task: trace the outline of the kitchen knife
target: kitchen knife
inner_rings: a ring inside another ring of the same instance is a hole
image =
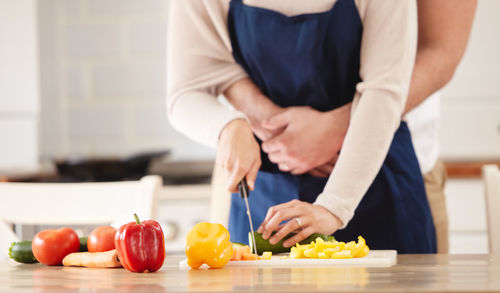
[[[255,241],[254,230],[251,215],[248,199],[249,193],[249,189],[247,183],[246,178],[243,178],[241,182],[238,184],[238,188],[240,197],[242,197],[245,203],[246,208],[246,212],[248,217],[253,243],[252,247],[254,251],[252,252],[256,254],[257,254],[256,242]]]

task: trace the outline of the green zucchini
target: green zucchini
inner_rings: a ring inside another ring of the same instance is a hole
[[[32,241],[22,241],[20,242],[13,242],[9,248],[9,257],[14,260],[21,263],[36,263],[38,262],[34,256],[32,250]],[[80,237],[79,239],[80,243],[80,247],[79,251],[84,252],[88,251],[87,246],[87,237]]]
[[[23,263],[36,263],[38,262],[34,256],[32,250],[32,241],[23,241],[19,242],[13,242],[10,247],[9,250],[9,257],[18,262]]]
[[[266,251],[270,251],[274,254],[290,252],[290,247],[287,248],[283,246],[283,242],[287,239],[295,235],[296,234],[292,233],[284,237],[284,238],[274,245],[269,243],[269,239],[264,239],[260,233],[254,232],[254,235],[256,244],[257,252],[259,255]],[[331,236],[323,235],[325,234],[314,233],[307,238],[299,242],[299,244],[309,244],[310,242],[315,241],[318,237],[324,239],[322,240],[328,241]],[[252,251],[254,246],[252,237],[249,231],[249,245]]]

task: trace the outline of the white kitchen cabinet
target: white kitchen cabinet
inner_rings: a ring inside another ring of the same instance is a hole
[[[471,97],[467,98],[461,97],[444,97],[442,101],[441,114],[441,125],[440,129],[441,149],[442,157],[447,160],[483,160],[500,159],[500,97]]]
[[[199,222],[204,222],[209,220],[209,208],[211,191],[210,184],[195,184],[191,185],[181,185],[163,186],[160,196],[158,211],[158,220],[161,225],[165,235],[166,241],[166,247],[167,253],[183,252],[185,248],[185,243],[186,235],[195,224]]]
[[[469,253],[488,253],[488,241],[486,219],[484,190],[481,179],[448,179],[445,190],[446,198],[446,203],[449,221],[449,235],[450,253],[456,253],[460,254]]]

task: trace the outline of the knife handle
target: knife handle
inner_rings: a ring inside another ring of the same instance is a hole
[[[246,178],[243,178],[238,185],[239,194],[241,198],[244,198],[246,195],[247,199],[249,195],[249,190]]]

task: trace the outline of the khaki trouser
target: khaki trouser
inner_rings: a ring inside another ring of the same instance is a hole
[[[424,181],[428,200],[435,227],[437,240],[437,253],[448,253],[448,219],[445,202],[444,190],[446,178],[446,170],[442,161],[438,160],[432,170],[424,174]]]

